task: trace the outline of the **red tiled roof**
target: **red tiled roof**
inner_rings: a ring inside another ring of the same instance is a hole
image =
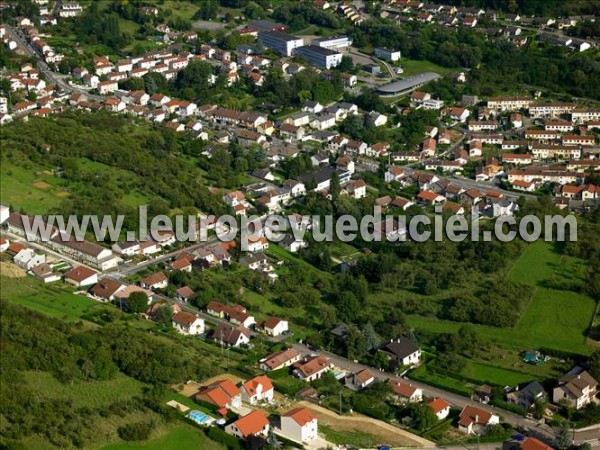
[[[255,410],[235,422],[236,426],[244,438],[254,435],[260,432],[263,428],[269,424],[268,420],[264,413],[258,410]]]
[[[293,419],[296,423],[302,427],[308,423],[316,419],[313,413],[306,408],[302,408],[298,407],[291,410],[282,415],[282,417],[289,417]]]
[[[436,414],[451,406],[445,399],[441,397],[437,397],[429,402],[428,404]]]
[[[243,386],[247,393],[251,396],[255,395],[257,392],[258,385],[262,385],[262,393],[274,389],[270,379],[267,376],[263,375],[262,376],[258,376],[244,383]]]

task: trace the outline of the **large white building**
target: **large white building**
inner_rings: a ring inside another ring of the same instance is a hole
[[[304,46],[304,39],[279,31],[267,31],[258,33],[258,40],[265,46],[284,56],[291,56],[294,50],[300,47]]]
[[[313,39],[311,43],[312,45],[322,47],[331,50],[338,50],[347,48],[351,46],[354,40],[346,36],[328,36],[330,37],[325,37]]]
[[[327,69],[338,66],[341,63],[343,55],[339,52],[322,47],[313,45],[299,47],[295,50],[295,54],[307,60],[307,62],[316,67]]]

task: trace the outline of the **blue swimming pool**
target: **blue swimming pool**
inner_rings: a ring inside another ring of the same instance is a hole
[[[208,422],[212,421],[212,418],[204,413],[200,411],[196,410],[191,410],[186,416],[195,422],[202,425],[207,423]]]

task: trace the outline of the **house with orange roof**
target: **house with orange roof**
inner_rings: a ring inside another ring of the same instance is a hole
[[[259,366],[262,370],[269,371],[277,370],[286,367],[288,367],[301,360],[301,356],[295,349],[291,348],[290,349],[284,350],[270,354],[263,358],[259,362]]]
[[[269,431],[270,425],[268,419],[262,411],[255,410],[225,427],[225,432],[240,439],[246,439],[252,436],[259,436],[266,437]]]
[[[550,446],[535,438],[527,437],[522,442],[520,446],[520,450],[555,450]]]
[[[261,375],[249,380],[242,384],[241,388],[242,400],[245,402],[253,405],[259,402],[266,402],[270,403],[273,401],[274,389],[270,379],[266,375]]]
[[[220,408],[219,413],[222,413],[224,409],[231,408],[239,408],[242,402],[241,391],[231,380],[224,379],[216,381],[198,391],[194,396],[196,400],[210,403]]]
[[[439,420],[445,419],[449,414],[451,406],[445,399],[441,397],[436,397],[438,398],[431,399],[427,404],[433,411],[436,415]]]
[[[295,408],[285,413],[281,417],[281,434],[297,442],[307,442],[317,438],[318,428],[318,422],[316,417],[308,408]]]

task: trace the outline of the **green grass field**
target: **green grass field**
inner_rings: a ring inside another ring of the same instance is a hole
[[[65,287],[59,283],[54,285],[46,285],[31,276],[20,278],[12,278],[0,277],[0,282],[2,286],[0,297],[1,298],[34,310],[49,316],[74,321],[79,320],[82,316],[100,308],[110,308],[95,301],[83,296],[73,294]]]
[[[29,213],[39,214],[48,212],[49,209],[59,206],[65,194],[57,185],[57,179],[50,174],[28,170],[22,167],[7,163],[3,163],[0,172],[0,201],[4,204],[11,204],[23,209]],[[46,183],[43,188],[34,186],[35,182],[41,182]]]
[[[150,441],[146,443],[123,443],[113,444],[103,447],[102,450],[128,450],[132,449],[155,450],[225,450],[225,447],[206,438],[201,431],[195,429],[191,426],[182,426],[172,428],[159,438]]]
[[[49,372],[29,371],[22,373],[22,377],[28,388],[33,389],[41,398],[67,400],[72,402],[74,408],[89,407],[95,409],[104,407],[121,400],[142,395],[143,383],[119,373],[112,380],[102,381],[78,381],[68,384],[58,382]]]
[[[353,446],[370,448],[380,444],[377,437],[366,432],[357,432],[337,431],[323,425],[319,425],[319,430],[330,443],[341,445],[345,445],[352,444]]]
[[[400,75],[403,77],[411,76],[417,74],[430,71],[435,72],[441,75],[446,75],[451,72],[460,71],[458,68],[454,69],[440,66],[433,63],[429,61],[419,60],[411,60],[403,58],[400,62],[402,67],[405,71]]]
[[[580,275],[584,266],[582,261],[561,255],[553,250],[553,244],[539,241],[530,245],[516,262],[509,274],[509,280],[530,284],[536,288],[533,298],[515,328],[505,329],[478,325],[474,326],[482,336],[499,345],[522,351],[531,348],[548,348],[587,355],[593,350],[585,344],[587,330],[591,322],[595,309],[595,301],[591,298],[575,292],[558,290],[543,285],[554,277],[568,278],[576,282],[581,282]],[[432,317],[409,316],[409,322],[411,326],[439,333],[456,331],[461,324],[436,319]]]

